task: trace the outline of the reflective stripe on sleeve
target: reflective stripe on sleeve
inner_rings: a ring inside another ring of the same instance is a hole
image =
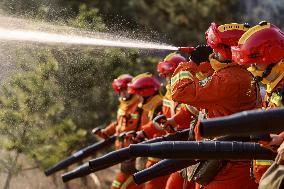
[[[193,81],[193,75],[188,71],[182,71],[180,72],[173,77],[171,79],[171,87],[172,87],[179,81],[183,79],[188,79]]]
[[[187,104],[185,104],[186,108],[194,115],[198,115],[199,112],[198,109],[197,109],[194,107]]]
[[[121,183],[119,181],[115,180],[112,182],[112,186],[118,188],[120,188]]]
[[[159,158],[149,157],[148,156],[148,160],[154,162],[159,162],[161,160]]]
[[[271,160],[255,160],[255,164],[258,165],[272,165],[273,161]]]
[[[133,184],[133,176],[132,175],[122,184],[121,189],[126,189],[132,182]]]

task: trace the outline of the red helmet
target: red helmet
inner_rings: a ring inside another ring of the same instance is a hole
[[[133,78],[132,83],[131,81],[128,85],[128,92],[131,94],[137,94],[143,96],[150,96],[152,95],[160,89],[161,84],[153,75],[148,73],[143,73],[145,74],[141,74]]]
[[[184,62],[186,62],[186,59],[182,56],[180,54],[174,53],[172,53],[167,56],[166,56],[164,60],[158,63],[157,68],[157,70],[162,77],[165,77],[171,75],[175,70],[179,63]]]
[[[211,23],[211,25],[205,34],[206,36],[207,44],[213,49],[219,53],[227,60],[231,60],[232,56],[231,50],[231,46],[233,46],[237,45],[238,41],[241,37],[249,28],[250,27],[246,24],[240,24],[234,23],[230,24],[218,25],[215,23]]]
[[[121,89],[127,89],[127,84],[132,81],[133,78],[134,77],[128,74],[124,74],[122,75],[121,75],[116,79],[112,82],[112,86],[115,91],[115,92],[119,94]]]
[[[243,35],[239,41],[238,46],[232,47],[232,59],[239,64],[243,65],[255,63],[260,64],[272,64],[277,63],[284,58],[284,33],[280,29],[273,25],[269,23],[265,22],[261,22],[259,25],[255,26],[249,30]]]

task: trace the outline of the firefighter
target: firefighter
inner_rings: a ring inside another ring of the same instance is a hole
[[[284,84],[284,63],[283,59],[284,55],[284,49],[283,45],[284,35],[280,29],[273,25],[269,23],[265,22],[261,22],[260,24],[253,27],[245,33],[239,41],[237,46],[232,47],[232,51],[233,55],[232,57],[234,61],[241,65],[249,65],[248,70],[253,74],[256,81],[266,85],[266,98],[264,103],[264,107],[272,108],[273,107],[282,106],[281,95],[280,94]]]
[[[180,104],[172,100],[171,96],[170,83],[170,79],[174,71],[178,65],[173,64],[171,60],[172,60],[175,54],[170,54],[161,62],[157,65],[157,70],[161,77],[166,78],[167,84],[167,92],[163,99],[163,114],[165,114],[168,119],[163,125],[166,126],[168,125],[173,127],[177,130],[182,130],[190,127],[196,124],[197,117],[199,113],[199,110],[189,105],[185,104]],[[196,77],[201,80],[213,74],[213,70],[209,63],[208,56],[212,53],[212,49],[206,45],[198,45],[191,53],[190,59],[194,61],[196,64],[200,64],[200,72],[196,73]],[[194,188],[194,183],[184,180],[179,172],[177,172],[170,175],[169,179],[167,180],[166,189],[179,188]],[[169,104],[172,104],[171,108],[175,114],[166,114],[167,110]],[[180,60],[179,63],[187,61],[184,58],[181,62]]]
[[[192,61],[180,64],[171,78],[172,99],[180,103],[186,103],[201,109],[205,109],[206,117],[209,118],[224,116],[238,112],[258,108],[260,105],[260,100],[257,95],[259,92],[257,86],[253,82],[251,74],[247,71],[245,67],[240,66],[232,62],[231,46],[236,45],[239,39],[244,32],[248,30],[249,26],[242,24],[231,24],[219,25],[212,23],[206,33],[207,44],[213,49],[213,53],[209,57],[210,63],[214,71],[213,75],[200,81],[196,76],[196,73],[200,70],[199,65],[194,64]],[[257,184],[250,177],[250,162],[232,161],[223,161],[218,163],[214,176],[211,172],[206,172],[209,179],[203,187],[206,189],[234,189],[244,188],[250,189],[257,188]],[[199,138],[198,132],[196,137]]]
[[[130,74],[123,74],[113,81],[112,86],[114,90],[119,96],[119,108],[118,108],[116,121],[111,123],[110,125],[103,129],[94,129],[93,134],[105,139],[115,134],[117,137],[116,144],[115,142],[116,149],[127,147],[132,141],[128,138],[123,136],[123,133],[132,131],[137,132],[140,128],[140,123],[141,111],[139,107],[138,107],[141,101],[138,95],[129,94],[128,91],[127,84],[131,82],[133,78]],[[120,168],[120,172],[116,175],[116,179],[112,182],[112,189],[124,188],[125,189],[142,189],[144,185],[138,186],[132,182],[132,174],[136,172],[135,165],[135,161],[134,159],[121,163]]]
[[[203,80],[212,75],[214,71],[211,66],[209,62],[209,55],[213,52],[211,47],[207,45],[198,45],[198,46],[194,48],[193,52],[191,52],[190,60],[196,64],[199,65],[199,69],[196,73],[195,75],[198,80]],[[199,110],[196,108],[187,104],[182,104],[180,111],[179,111],[173,116],[167,119],[167,120],[166,124],[178,127],[178,129],[182,129],[187,128],[189,124],[187,123],[193,120],[188,118],[192,118],[198,114],[199,114]],[[170,86],[170,82],[168,82],[169,86],[167,88],[169,89],[168,92],[170,92]],[[172,76],[172,72],[170,76]]]
[[[178,64],[182,62],[186,62],[186,59],[179,54],[175,53],[171,53],[162,61],[158,63],[157,68],[157,70],[160,76],[166,79],[166,89],[167,89],[166,93],[163,97],[163,105],[162,112],[167,118],[171,118],[175,116],[177,116],[176,113],[181,111],[182,109],[184,116],[181,117],[186,117],[188,118],[173,124],[174,125],[168,124],[166,123],[161,125],[156,123],[154,123],[154,127],[151,128],[155,129],[155,128],[159,130],[164,129],[168,131],[169,133],[174,132],[178,130],[182,130],[188,128],[190,124],[192,116],[196,116],[198,114],[198,110],[196,108],[189,106],[186,107],[183,105],[173,101],[171,97],[170,80],[171,76],[178,65]],[[166,126],[174,126],[174,128],[169,128]]]
[[[266,109],[282,106],[283,99],[282,98],[283,94],[284,80],[284,33],[278,28],[272,24],[263,21],[249,30],[243,35],[239,41],[237,46],[232,47],[232,57],[234,61],[241,65],[247,65],[251,66],[247,69],[254,75],[255,82],[260,82],[266,86],[266,95],[265,100],[263,104]],[[271,134],[272,141],[264,145],[268,147],[279,146],[283,142],[284,138],[284,132],[278,134]],[[259,166],[256,161],[254,168],[257,175],[258,181],[262,175],[271,164],[272,163],[264,161],[263,166]],[[283,164],[283,146],[278,149],[278,155],[276,159],[276,163]],[[272,169],[276,167],[278,165],[273,165]],[[270,187],[268,182],[266,183],[267,187]],[[260,186],[265,188],[264,185]]]
[[[195,108],[190,106],[186,106],[173,101],[171,97],[170,80],[171,76],[178,65],[178,64],[182,62],[186,62],[186,59],[180,55],[176,53],[171,53],[162,61],[157,64],[157,70],[160,76],[166,79],[166,87],[167,91],[163,98],[163,106],[162,113],[170,120],[162,125],[154,123],[156,128],[161,129],[165,129],[170,132],[173,132],[177,130],[181,130],[189,128],[191,121],[194,121],[199,111]],[[171,174],[168,179],[165,188],[168,189],[180,189],[185,188],[190,189],[194,187],[194,184],[186,181],[182,178],[179,172]],[[173,122],[169,121],[173,120]],[[174,119],[175,117],[176,121]]]
[[[139,142],[145,139],[150,139],[161,136],[167,134],[163,129],[159,129],[155,126],[153,122],[152,123],[153,118],[162,113],[162,104],[163,104],[162,100],[163,98],[159,91],[161,84],[153,75],[148,73],[144,73],[137,76],[133,79],[131,83],[128,84],[129,92],[131,94],[135,94],[141,97],[143,102],[142,109],[143,109],[141,125],[141,131],[137,132],[133,139],[135,142]],[[163,176],[152,180],[145,184],[145,189],[164,189],[168,176]],[[150,167],[160,160],[156,158],[148,158],[146,165],[146,167]]]

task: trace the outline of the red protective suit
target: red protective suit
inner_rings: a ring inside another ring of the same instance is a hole
[[[179,108],[174,116],[172,116],[174,120],[177,124],[177,129],[180,130],[187,129],[190,125],[193,120],[197,119],[199,112],[196,108],[187,104],[181,104]],[[172,173],[167,181],[166,188],[164,189],[172,189],[179,188],[194,189],[195,185],[195,183],[194,182],[190,182],[182,178],[178,171],[174,173]],[[199,70],[196,74],[196,77],[200,80],[202,80],[212,75],[214,71],[211,66],[209,62],[204,62],[199,65]]]
[[[113,122],[103,130],[103,133],[109,136],[116,134],[118,137],[121,133],[131,131],[136,131],[140,130],[139,120],[141,115],[138,114],[140,114],[138,108],[139,103],[141,103],[139,98],[137,95],[133,95],[130,100],[125,100],[119,99],[120,104],[117,113],[117,118],[116,122]],[[130,143],[131,142],[127,139],[123,141],[120,141],[117,140],[115,144],[117,150],[118,149],[122,147],[127,147]]]
[[[143,130],[146,135],[148,139],[150,139],[164,135],[166,132],[156,127],[152,121],[153,118],[158,115],[162,113],[162,101],[163,97],[160,95],[156,95],[147,100],[147,101],[143,106],[143,111],[141,125],[141,130]]]
[[[283,106],[282,101],[282,94],[280,94],[280,92],[282,89],[284,85],[284,79],[282,79],[272,90],[270,93],[266,93],[265,99],[263,103],[263,106],[267,109]],[[259,183],[260,180],[262,176],[270,166],[273,162],[274,161],[264,160],[255,160],[254,163],[254,176],[257,183]],[[284,132],[283,132],[279,134],[281,135],[280,136],[284,138]]]
[[[215,71],[213,75],[200,81],[195,77],[195,73],[198,71],[198,67],[193,63],[188,62],[180,64],[176,70],[173,78],[172,79],[172,96],[173,100],[182,103],[188,104],[201,109],[207,109],[209,118],[229,115],[238,112],[256,108],[260,106],[259,99],[256,99],[258,91],[255,84],[253,83],[251,74],[244,68],[232,63],[228,64],[222,63],[218,63],[216,59],[211,58],[211,64]]]
[[[180,173],[178,172],[174,172],[176,173],[172,173],[168,179],[167,182],[165,189],[193,189],[195,188],[195,184],[194,182],[190,182],[181,177]]]
[[[182,103],[186,103],[201,109],[206,109],[208,112],[208,118],[224,116],[246,110],[254,109],[260,106],[260,99],[257,98],[258,88],[253,82],[251,74],[244,68],[232,63],[227,64],[218,62],[211,54],[210,59],[210,63],[215,72],[212,76],[208,77],[203,80],[199,81],[195,76],[198,71],[198,65],[189,62],[180,64],[178,68],[177,68],[171,81],[172,85],[172,94],[173,100]],[[229,161],[208,185],[204,186],[205,189],[226,189],[224,188],[236,189],[245,188],[250,189],[257,188],[257,184],[251,179],[249,174],[250,162],[231,162]]]
[[[158,94],[148,98],[142,105],[142,110],[140,125],[139,129],[143,130],[149,139],[164,135],[165,131],[156,129],[151,120],[157,115],[161,113],[162,109],[162,96]],[[132,188],[136,186],[133,183],[133,180],[131,180],[131,175],[123,173],[120,173],[117,177],[117,179],[113,182],[113,186],[111,187],[120,186],[120,187],[124,184],[117,184],[120,183],[127,183],[129,181],[130,185],[126,188]],[[147,189],[153,189],[151,188],[160,189],[158,188],[164,189],[166,181],[168,177],[169,176],[164,176],[166,177],[160,177],[152,180],[147,183],[144,188]],[[151,166],[159,161],[158,159],[150,158],[149,159],[146,166],[146,167],[150,167]]]
[[[190,123],[197,115],[199,111],[193,107],[189,106],[182,106],[179,104],[171,100],[170,84],[167,87],[167,92],[163,98],[163,101],[162,112],[167,118],[176,117],[177,117],[177,122],[178,124],[177,129],[182,130],[190,127]],[[145,187],[147,189],[155,188],[156,189],[160,188],[162,189],[166,188],[167,189],[172,189],[177,188],[179,187],[172,187],[175,186],[182,186],[184,183],[184,179],[183,179],[179,176],[178,176],[174,173],[169,176],[165,176],[154,179],[148,182]],[[154,133],[153,135],[154,132],[156,137],[158,132],[160,134],[165,134],[163,130],[158,126],[152,123],[150,123],[146,125],[148,126],[142,126],[142,131],[143,129],[147,136],[154,136]],[[153,158],[149,158],[149,160],[147,163],[147,167],[149,167],[153,165],[159,161],[159,159]],[[188,187],[192,186],[193,184],[192,183],[188,183]]]
[[[143,130],[147,137],[149,139],[161,136],[165,134],[166,134],[164,130],[161,130],[156,127],[151,120],[156,116],[162,113],[162,96],[160,95],[156,95],[149,99],[148,99],[147,103],[142,106],[144,107],[142,107],[144,111],[142,115],[145,119],[147,117],[142,123],[141,129]],[[144,188],[147,189],[164,189],[168,176],[162,176],[164,177],[159,177],[152,180],[146,183]],[[159,159],[153,158],[148,158],[146,165],[147,168],[153,165],[159,161]]]
[[[142,185],[136,185],[133,180],[132,174],[128,174],[121,172],[120,172],[116,175],[116,179],[113,182],[111,188],[112,189],[144,189],[144,186]]]
[[[137,131],[140,130],[140,126],[139,122],[140,116],[140,111],[138,110],[138,106],[140,102],[140,100],[138,96],[137,95],[133,95],[130,100],[125,100],[119,99],[120,104],[117,113],[117,118],[116,122],[113,122],[108,126],[101,131],[108,136],[115,134],[118,136],[123,132],[133,131]],[[119,189],[117,188],[126,189],[143,189],[144,185],[137,185],[133,182],[131,173],[127,173],[123,171],[120,171],[116,176],[116,177],[112,184],[111,188],[114,189]],[[117,149],[128,146],[131,142],[128,138],[126,138],[122,141],[116,140],[115,144],[116,148]],[[134,170],[134,167],[130,168]]]

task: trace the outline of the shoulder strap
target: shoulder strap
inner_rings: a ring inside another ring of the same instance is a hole
[[[142,120],[143,108],[142,107],[138,107],[137,109],[138,115],[138,120],[135,131],[137,132],[139,129],[141,125]]]

